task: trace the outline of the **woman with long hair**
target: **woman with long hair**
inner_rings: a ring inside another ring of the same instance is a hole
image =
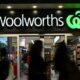
[[[80,73],[78,69],[73,61],[71,61],[69,56],[70,52],[69,52],[67,47],[66,46],[65,42],[64,41],[60,43],[59,43],[58,47],[55,53],[54,62],[54,68],[55,72],[59,72],[59,80],[80,80]]]

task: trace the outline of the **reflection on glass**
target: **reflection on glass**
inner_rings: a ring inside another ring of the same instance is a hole
[[[47,67],[47,72],[45,73],[49,73],[47,75],[47,79],[52,80],[53,78],[53,76],[51,76],[51,71],[53,71],[53,58],[55,54],[56,47],[56,43],[57,44],[62,41],[64,40],[65,42],[65,37],[62,35],[63,36],[59,35],[61,36],[55,35],[51,36],[42,36],[44,37],[36,36],[22,36],[18,39],[21,39],[19,40],[20,42],[19,43],[20,47],[19,45],[20,51],[20,76],[21,80],[25,80],[28,79],[28,72],[29,66],[27,60],[27,55],[29,59],[29,55],[28,55],[30,48],[30,44],[33,43],[34,45],[34,41],[37,40],[42,40],[43,42],[43,46],[42,57],[44,58],[45,62],[52,61],[50,66],[49,64]],[[20,44],[23,43],[24,43],[24,46]],[[23,40],[24,38],[24,42]]]
[[[29,51],[32,43],[33,45],[34,41],[40,39],[40,37],[34,36],[24,36],[26,37],[22,36],[21,38],[20,36],[19,48],[20,52],[19,50],[20,54],[20,78],[21,80],[25,80],[28,79],[28,72],[29,64],[29,60],[28,60],[30,56],[29,55]]]
[[[80,36],[68,36],[67,38],[67,42],[68,46],[70,49],[71,56],[70,54],[70,56],[72,61],[75,61],[76,64],[79,68],[80,70]]]
[[[5,71],[6,74],[6,70],[5,69],[3,69],[4,67],[5,66],[5,68],[7,68],[8,71],[8,68],[7,67],[9,67],[9,72],[8,72],[8,75],[6,80],[14,80],[15,79],[17,80],[17,38],[16,37],[0,37],[0,51],[1,49],[5,49],[6,50],[6,53],[5,54],[6,54],[6,56],[4,56],[4,59],[6,59],[6,61],[8,61],[8,62],[10,66],[7,66],[5,64],[8,64],[5,62],[1,65],[0,66],[3,66],[2,71]],[[0,56],[0,64],[2,60],[2,57]],[[2,53],[0,53],[1,55]],[[3,65],[4,65],[4,66]],[[1,78],[0,79],[1,79]]]

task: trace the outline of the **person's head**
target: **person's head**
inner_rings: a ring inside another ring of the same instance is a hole
[[[67,55],[68,53],[67,54],[68,50],[68,49],[64,41],[61,42],[57,45],[56,54],[63,56]],[[58,52],[59,52],[59,53],[58,54]]]
[[[37,54],[41,55],[42,47],[42,41],[40,40],[35,40],[31,50],[33,50],[31,52],[35,54],[33,55]]]
[[[59,43],[57,48],[55,54],[54,60],[55,68],[58,69],[63,65],[65,65],[65,64],[69,59],[68,53],[69,55],[66,45],[64,41],[60,43]]]

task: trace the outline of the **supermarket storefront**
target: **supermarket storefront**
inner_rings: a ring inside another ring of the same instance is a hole
[[[65,4],[61,7],[64,7],[64,9],[58,7],[62,5],[56,4],[55,3],[53,7],[53,4],[37,4],[37,8],[33,8],[34,5],[30,4],[29,5],[27,4],[23,5],[19,4],[13,4],[12,7],[13,8],[7,9],[6,8],[7,5],[6,5],[2,7],[2,4],[0,7],[0,31],[1,37],[16,37],[16,42],[14,39],[13,41],[9,39],[8,44],[9,44],[9,48],[12,49],[10,44],[15,45],[16,45],[17,53],[17,75],[18,80],[22,80],[24,79],[26,80],[27,76],[24,76],[27,74],[24,69],[25,68],[21,68],[23,62],[21,58],[27,51],[28,49],[29,44],[34,42],[34,41],[38,39],[42,40],[44,44],[43,43],[44,48],[43,49],[42,56],[46,62],[52,60],[53,60],[54,55],[56,48],[56,44],[64,40],[65,42],[71,50],[71,53],[73,54],[70,55],[71,59],[75,61],[78,66],[80,66],[79,59],[80,61],[80,39],[79,24],[80,26],[79,17],[78,19],[80,10],[78,9],[67,8]],[[50,72],[52,65],[50,65],[48,69],[49,74],[48,76],[49,80],[51,79],[50,74],[51,76],[51,72]],[[75,5],[74,3],[72,6]],[[73,15],[77,14],[76,15],[76,16]],[[78,18],[73,18],[76,17]],[[23,50],[24,52],[21,51]],[[9,5],[8,7],[10,7]],[[71,23],[70,21],[71,19]],[[50,7],[47,7],[48,6]],[[68,23],[70,24],[67,24]],[[74,26],[75,25],[77,26]]]

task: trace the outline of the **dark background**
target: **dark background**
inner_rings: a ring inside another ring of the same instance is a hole
[[[2,3],[4,4],[8,4],[15,3],[13,4],[23,3],[27,3],[25,4],[30,3],[79,3],[80,1],[80,0],[0,0],[1,5]]]

